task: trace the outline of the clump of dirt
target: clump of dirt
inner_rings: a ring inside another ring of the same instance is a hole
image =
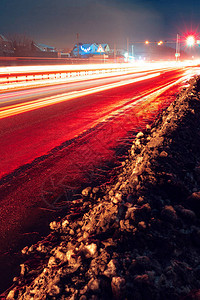
[[[173,103],[163,112],[158,120],[151,127],[147,124],[146,131],[138,133],[126,159],[116,171],[116,175],[112,182],[96,188],[88,187],[82,191],[82,198],[74,202],[76,210],[58,222],[53,221],[50,225],[52,232],[46,239],[30,247],[25,247],[22,251],[27,260],[21,265],[21,273],[19,277],[14,278],[14,283],[8,294],[6,299],[132,299],[136,300],[177,299],[200,299],[200,145],[200,78],[196,77],[190,81],[190,85],[181,92]]]

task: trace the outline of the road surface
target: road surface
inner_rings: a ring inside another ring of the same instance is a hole
[[[92,180],[98,184],[108,179],[108,166],[116,164],[125,150],[127,145],[139,130],[144,129],[147,123],[151,123],[162,109],[166,107],[175,99],[175,95],[186,82],[192,72],[197,73],[195,68],[158,70],[113,78],[98,79],[64,85],[43,87],[18,91],[9,92],[1,94],[0,114],[0,155],[1,159],[0,170],[1,177],[0,182],[1,207],[0,214],[0,234],[1,238],[0,251],[0,261],[2,268],[2,291],[10,282],[10,272],[17,272],[15,268],[15,262],[19,260],[19,255],[13,255],[21,248],[38,240],[41,234],[47,234],[49,221],[56,216],[67,209],[65,202],[79,196],[80,188],[88,185]]]
[[[109,118],[111,113],[115,112],[122,108],[127,104],[132,103],[136,100],[162,88],[167,88],[181,78],[184,74],[183,70],[175,70],[163,72],[162,70],[156,70],[152,72],[146,72],[101,79],[78,82],[56,86],[50,86],[6,93],[2,93],[0,99],[0,139],[1,147],[0,153],[2,160],[0,168],[0,177],[10,173],[21,166],[31,162],[36,158],[42,156],[55,147],[68,140],[72,139],[78,135],[99,123],[105,118]],[[129,94],[123,89],[120,90],[120,95],[116,97],[109,97],[110,93],[113,93],[113,89],[122,86],[131,87]],[[99,94],[88,98],[83,96],[97,92],[102,92],[108,90],[108,96],[105,97],[106,100],[100,99]]]

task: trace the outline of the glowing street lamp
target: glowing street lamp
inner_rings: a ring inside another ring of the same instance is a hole
[[[194,46],[195,42],[195,40],[194,36],[188,36],[186,40],[187,45],[190,47]]]
[[[148,45],[149,43],[148,39],[147,41],[146,39],[145,44]]]
[[[156,44],[161,45],[163,44],[163,41],[160,41]]]

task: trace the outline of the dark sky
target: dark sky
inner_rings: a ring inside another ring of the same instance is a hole
[[[161,0],[70,0],[0,0],[0,34],[6,35],[21,34],[25,34],[37,42],[59,47],[68,47],[73,46],[76,41],[76,33],[80,33],[80,42],[97,42],[108,43],[112,47],[115,42],[118,47],[126,47],[127,36],[130,41],[142,41],[147,39],[151,41],[175,39],[177,33],[183,34],[187,31],[198,31],[198,27],[200,22],[200,0],[168,0],[170,1]]]

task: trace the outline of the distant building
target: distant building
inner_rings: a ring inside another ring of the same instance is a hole
[[[110,50],[109,45],[107,44],[99,44],[95,43],[91,44],[85,43],[79,43],[78,48],[77,45],[75,45],[71,53],[72,56],[76,56],[77,57],[78,55],[84,57],[84,56],[86,57],[95,55],[108,54]]]
[[[14,54],[14,48],[12,44],[12,42],[7,39],[2,35],[0,35],[0,56],[13,56]]]
[[[44,44],[40,44],[33,42],[32,41],[31,47],[31,51],[30,55],[37,57],[41,57],[56,58],[59,56],[58,50],[54,47]]]
[[[45,52],[57,52],[56,48],[54,47],[43,44],[34,44],[35,47],[39,49],[38,50]]]

